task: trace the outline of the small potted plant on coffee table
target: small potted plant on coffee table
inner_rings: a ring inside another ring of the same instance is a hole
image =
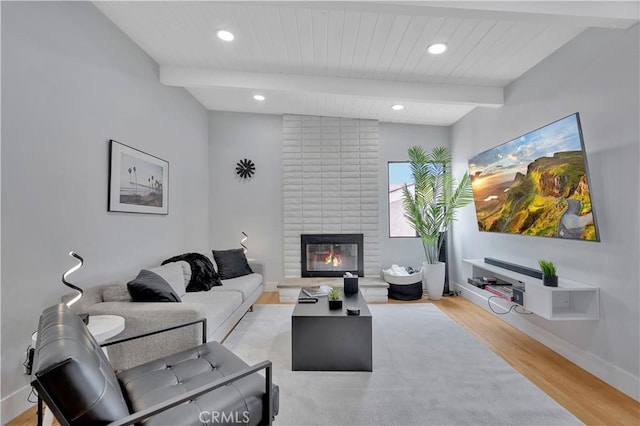
[[[328,297],[329,309],[333,310],[336,309],[341,309],[342,305],[341,292],[339,288],[334,287],[328,292]]]
[[[545,260],[540,259],[538,262],[541,268],[543,275],[543,285],[553,287],[558,287],[558,277],[556,274],[556,269],[553,262]]]

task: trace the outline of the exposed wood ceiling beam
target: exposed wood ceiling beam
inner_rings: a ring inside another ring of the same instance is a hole
[[[459,104],[492,107],[499,107],[503,105],[504,99],[503,89],[498,87],[413,83],[392,81],[357,79],[286,74],[256,73],[170,66],[161,65],[160,70],[160,82],[165,85],[192,88],[225,87],[309,93],[327,93],[365,98],[387,99],[391,102],[421,102]]]

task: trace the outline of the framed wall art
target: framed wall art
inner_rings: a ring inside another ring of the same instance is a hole
[[[169,162],[118,142],[110,139],[110,169],[108,210],[116,212],[146,213],[155,214],[168,214]]]

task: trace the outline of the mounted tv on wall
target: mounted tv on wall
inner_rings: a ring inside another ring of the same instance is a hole
[[[582,240],[600,241],[592,206],[587,164],[580,122],[579,114],[575,113],[566,117],[477,155],[469,160],[469,167],[472,183],[478,227],[482,231]]]

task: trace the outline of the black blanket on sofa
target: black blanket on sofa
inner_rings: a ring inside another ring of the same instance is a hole
[[[215,270],[212,262],[206,256],[199,253],[185,253],[168,259],[163,261],[162,265],[172,262],[183,261],[188,262],[191,268],[191,278],[186,287],[187,292],[209,291],[213,287],[222,285],[219,276]]]

